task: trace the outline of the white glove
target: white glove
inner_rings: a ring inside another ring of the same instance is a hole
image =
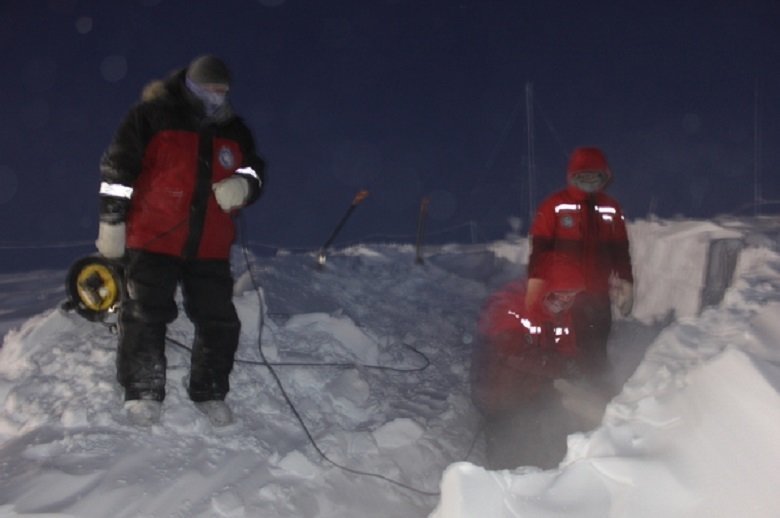
[[[110,224],[102,221],[99,225],[98,237],[95,244],[99,253],[104,257],[108,259],[119,259],[124,255],[126,242],[126,228],[125,223]]]
[[[245,202],[249,194],[249,185],[248,180],[239,175],[233,175],[216,183],[212,187],[217,203],[224,212],[229,212],[234,209],[240,208]]]
[[[622,279],[616,279],[612,282],[611,291],[611,297],[613,302],[619,313],[623,316],[628,316],[632,311],[634,299],[632,283]]]

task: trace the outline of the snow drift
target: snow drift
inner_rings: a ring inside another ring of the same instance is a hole
[[[414,250],[408,245],[360,245],[333,253],[323,271],[317,271],[313,255],[284,253],[268,259],[236,257],[236,304],[244,327],[228,400],[238,421],[226,429],[213,429],[187,399],[182,381],[188,366],[191,325],[181,318],[169,328],[167,396],[161,424],[145,430],[128,425],[121,411],[121,395],[114,380],[114,337],[108,329],[57,309],[64,272],[36,272],[0,276],[0,329],[5,333],[0,358],[0,514],[61,516],[402,517],[573,516],[767,517],[780,515],[780,501],[772,489],[780,454],[774,435],[780,418],[780,323],[779,219],[743,221],[638,221],[629,225],[637,282],[637,302],[633,319],[618,320],[609,346],[615,379],[623,387],[596,428],[569,435],[567,453],[557,469],[543,471],[530,465],[496,473],[483,470],[479,417],[468,399],[468,368],[478,308],[491,291],[524,272],[528,243],[518,238],[484,245],[453,245],[427,249],[425,265],[414,264]],[[305,432],[262,360],[261,346],[306,427]],[[253,289],[256,280],[264,297]]]

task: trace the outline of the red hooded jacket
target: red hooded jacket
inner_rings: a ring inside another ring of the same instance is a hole
[[[234,174],[240,174],[248,181],[249,195],[246,204],[252,203],[259,197],[264,178],[264,162],[256,153],[251,133],[242,120],[229,111],[223,119],[211,121],[205,118],[202,107],[187,90],[184,84],[185,71],[181,70],[156,86],[154,94],[130,110],[101,161],[101,195],[100,220],[109,223],[126,222],[128,248],[192,259],[228,259],[235,234],[235,226],[231,215],[221,210],[212,191],[212,185]]]
[[[556,315],[546,310],[543,304],[544,297],[553,292],[561,291],[576,292],[582,290],[584,283],[578,269],[569,263],[560,261],[554,257],[549,260],[556,268],[544,268],[545,294],[534,308],[525,308],[526,281],[522,280],[511,283],[488,298],[480,315],[478,326],[479,337],[472,361],[471,375],[472,397],[478,408],[489,414],[501,411],[531,398],[556,378],[564,376],[568,365],[576,361],[579,355],[570,312],[565,311]]]
[[[528,277],[538,278],[549,253],[562,254],[578,264],[586,283],[586,291],[593,293],[609,293],[609,278],[613,273],[622,279],[633,283],[633,278],[628,238],[622,208],[617,201],[603,192],[588,193],[573,185],[572,178],[578,173],[585,171],[598,171],[606,175],[606,182],[602,189],[612,180],[612,174],[603,153],[595,148],[578,148],[573,153],[567,169],[568,187],[550,196],[540,204],[531,228],[532,249],[528,267]]]

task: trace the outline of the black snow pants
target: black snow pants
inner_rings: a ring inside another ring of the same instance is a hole
[[[125,400],[144,399],[163,400],[165,396],[166,368],[165,343],[167,325],[175,319],[178,313],[175,296],[177,286],[181,284],[185,313],[194,325],[195,330],[192,351],[188,391],[192,401],[223,400],[229,390],[229,378],[239,340],[240,324],[232,299],[233,283],[229,262],[225,260],[188,260],[136,250],[129,250],[125,270],[126,296],[121,305],[119,316],[119,342],[117,354],[117,377],[125,392]]]
[[[577,296],[571,310],[573,323],[578,347],[581,352],[581,359],[580,364],[584,375],[588,378],[594,380],[601,380],[607,373],[609,366],[607,354],[607,344],[612,325],[611,302],[608,294],[593,293],[583,292]]]

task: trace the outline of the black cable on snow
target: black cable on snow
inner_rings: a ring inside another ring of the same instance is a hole
[[[241,220],[242,250],[252,285],[258,297],[260,312],[260,316],[258,320],[258,337],[257,341],[259,353],[262,359],[262,364],[268,369],[288,406],[306,435],[309,442],[323,460],[344,471],[356,475],[376,478],[416,493],[427,496],[439,496],[441,492],[433,492],[420,489],[380,474],[352,468],[331,459],[319,446],[286,390],[274,367],[266,358],[262,346],[262,331],[264,323],[264,309],[265,305],[261,290],[253,274],[246,247],[242,240],[245,234],[243,230],[243,217]],[[428,367],[428,361],[423,368]]]
[[[258,366],[289,367],[327,367],[347,369],[352,368],[357,368],[378,370],[391,371],[402,373],[420,372],[424,370],[430,365],[430,361],[425,354],[414,348],[406,344],[402,344],[421,357],[425,363],[422,366],[405,368],[381,365],[367,364],[352,362],[309,362],[279,361],[269,362],[264,359],[261,361],[236,358],[234,363]],[[191,347],[173,338],[166,336],[166,340],[177,347],[192,353]]]
[[[258,336],[257,341],[261,361],[235,359],[236,363],[266,367],[272,376],[286,403],[301,427],[311,445],[323,460],[337,468],[352,474],[376,478],[410,491],[426,496],[440,497],[440,492],[426,491],[393,479],[381,474],[352,468],[337,462],[330,458],[319,446],[285,388],[274,367],[309,367],[358,368],[408,373],[424,371],[430,364],[430,360],[426,355],[417,349],[407,344],[401,344],[421,357],[424,362],[422,366],[402,368],[382,365],[362,364],[354,362],[269,362],[264,353],[262,346],[262,334],[265,316],[264,310],[265,304],[261,290],[254,276],[245,239],[244,220],[240,217],[240,231],[243,256],[252,285],[259,302]],[[166,335],[166,340],[173,345],[190,352],[193,350],[183,343]],[[470,456],[483,427],[479,427],[473,438],[468,450],[466,457]],[[118,332],[118,323],[101,322],[113,335]],[[153,241],[167,234],[180,225],[181,223],[151,240]]]

